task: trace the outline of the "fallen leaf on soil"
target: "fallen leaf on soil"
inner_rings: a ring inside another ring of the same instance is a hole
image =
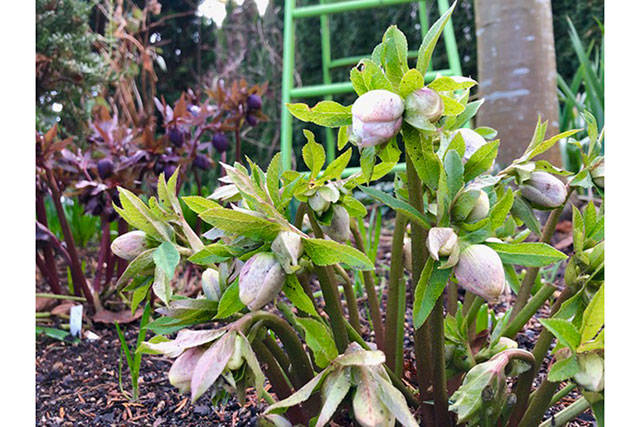
[[[563,233],[572,233],[572,222],[567,220],[566,220],[559,222],[556,227],[556,231]]]
[[[561,240],[553,246],[557,249],[561,250],[566,248],[572,245],[573,241],[572,239],[572,235],[569,235],[569,236]]]
[[[55,305],[56,301],[55,299],[50,298],[36,297],[36,312],[42,312],[46,311]]]
[[[63,315],[69,315],[70,310],[73,306],[77,304],[78,303],[68,302],[63,302],[55,307],[51,310],[51,314],[56,316]]]
[[[106,310],[102,310],[98,312],[92,317],[95,322],[106,323],[112,323],[116,322],[121,323],[130,323],[136,320],[142,316],[143,310],[140,308],[132,315],[130,310],[125,310],[117,312],[114,312]]]

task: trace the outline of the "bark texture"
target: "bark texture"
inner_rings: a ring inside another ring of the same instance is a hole
[[[479,95],[486,101],[478,113],[477,126],[490,126],[497,129],[501,144],[498,162],[502,167],[521,155],[531,139],[538,115],[549,122],[547,136],[558,132],[558,109],[556,67],[551,4],[551,0],[474,0],[478,59]],[[556,146],[541,157],[561,166],[560,152]]]

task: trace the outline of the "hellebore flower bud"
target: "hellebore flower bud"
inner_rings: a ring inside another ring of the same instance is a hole
[[[452,254],[458,243],[458,237],[452,228],[434,227],[429,230],[427,246],[432,258],[439,261],[439,256],[449,256]]]
[[[405,100],[405,118],[407,122],[412,124],[414,123],[419,124],[424,121],[435,122],[441,117],[444,110],[444,104],[441,98],[437,92],[427,87],[422,88],[417,90],[408,95]]]
[[[98,173],[101,179],[105,179],[112,175],[113,174],[114,166],[112,160],[107,158],[103,158],[97,162],[97,167]]]
[[[251,310],[258,310],[275,298],[283,286],[285,278],[285,272],[274,254],[265,252],[261,252],[252,256],[243,266],[239,275],[239,299]]]
[[[221,294],[219,275],[218,271],[211,268],[208,268],[203,272],[202,277],[202,289],[205,295],[209,300],[214,301],[219,301]]]
[[[255,115],[250,112],[246,115],[246,120],[248,124],[252,127],[255,127],[258,123],[258,119]]]
[[[532,206],[538,209],[550,209],[557,208],[563,204],[567,196],[566,186],[557,178],[546,172],[537,171],[532,173],[530,178],[523,183],[520,187],[522,196],[531,202]]]
[[[242,348],[244,344],[242,339],[238,334],[235,337],[234,349],[233,353],[231,357],[227,363],[226,368],[231,371],[238,369],[242,366],[244,359],[243,355]]]
[[[181,129],[176,126],[171,126],[168,130],[168,136],[171,143],[178,148],[182,146],[184,142],[184,134]]]
[[[604,189],[605,185],[605,170],[604,159],[602,162],[591,171],[591,176],[593,183],[602,189]]]
[[[579,371],[574,376],[575,381],[580,385],[586,389],[593,392],[601,392],[604,388],[604,359],[596,352],[579,353],[577,357],[578,359]]]
[[[482,146],[487,142],[481,135],[474,131],[470,129],[466,128],[461,128],[455,132],[454,136],[458,134],[463,138],[465,145],[465,150],[463,158],[463,162],[468,161],[475,152]]]
[[[165,177],[167,180],[169,176],[170,178],[175,172],[177,168],[178,167],[174,164],[169,163],[164,166],[164,171]]]
[[[459,283],[464,289],[473,293],[483,298],[488,301],[493,301],[499,298],[505,287],[505,275],[503,266],[499,256],[495,251],[486,245],[479,244],[475,244],[468,247],[461,252],[459,259],[454,271],[456,277]]]
[[[321,225],[321,229],[332,239],[338,242],[345,242],[349,238],[350,226],[350,218],[348,212],[343,206],[337,205],[333,205],[333,214],[330,225],[328,226]]]
[[[262,100],[260,96],[256,94],[252,94],[248,96],[247,101],[247,105],[248,109],[253,110],[257,110],[261,109],[262,105]]]
[[[116,238],[111,245],[111,250],[116,256],[129,261],[134,259],[144,251],[149,248],[148,246],[146,234],[142,231],[137,230],[135,231],[128,232]]]
[[[340,191],[331,183],[330,183],[317,189],[313,195],[309,198],[308,203],[311,208],[319,215],[321,215],[329,208],[331,203],[336,203],[339,199],[340,195]]]
[[[286,272],[290,274],[294,272],[293,266],[297,266],[299,257],[303,254],[303,247],[301,237],[299,234],[291,231],[281,231],[272,243],[271,248],[275,255]]]
[[[221,153],[227,151],[229,148],[229,143],[228,139],[224,133],[220,132],[219,132],[215,134],[214,135],[212,139],[212,143],[216,150]]]
[[[210,166],[210,161],[208,157],[202,154],[197,154],[193,162],[194,166],[195,166],[203,170],[208,170]]]
[[[485,218],[488,214],[490,209],[490,203],[487,193],[479,189],[468,189],[461,193],[454,202],[452,213],[454,220],[469,223],[473,223]]]
[[[366,147],[378,145],[387,141],[397,134],[400,129],[402,122],[402,116],[404,109],[404,102],[401,97],[387,90],[378,89],[367,92],[359,97],[354,103],[352,107],[352,134],[355,138],[356,144],[360,147]]]

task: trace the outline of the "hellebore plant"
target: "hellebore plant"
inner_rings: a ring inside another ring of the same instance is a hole
[[[567,420],[591,406],[600,424],[602,419],[604,330],[603,214],[590,202],[583,211],[573,208],[573,253],[567,264],[564,285],[545,280],[544,267],[566,261],[567,256],[549,245],[561,212],[575,187],[591,188],[600,158],[594,117],[585,115],[592,137],[583,168],[574,176],[537,157],[574,130],[545,139],[547,123],[538,122],[532,140],[521,157],[493,174],[499,143],[491,128],[463,128],[482,106],[482,100],[469,102],[470,90],[477,82],[465,77],[437,77],[425,87],[424,77],[437,40],[454,7],[435,23],[422,42],[415,68],[408,68],[406,37],[394,26],[389,28],[371,56],[352,69],[350,78],[359,97],[352,107],[324,100],[312,108],[304,104],[288,104],[289,111],[300,120],[339,129],[338,148],[344,152],[327,165],[325,151],[308,129],[302,155],[307,171],[283,170],[278,153],[264,172],[249,158],[245,164],[223,165],[226,175],[211,196],[185,196],[183,202],[213,228],[199,237],[184,220],[176,192],[177,171],[167,182],[162,174],[158,182],[158,196],[145,203],[122,188],[118,211],[131,225],[146,233],[145,248],[132,244],[139,253],[130,263],[118,285],[132,294],[132,303],[139,301],[152,289],[161,302],[155,311],[162,315],[147,326],[158,335],[137,349],[177,358],[169,374],[172,384],[197,399],[211,387],[216,397],[231,391],[243,396],[249,384],[270,404],[261,420],[268,425],[308,424],[357,423],[364,426],[401,425],[538,425],[548,408],[577,386],[585,399],[563,411]],[[377,261],[370,255],[358,223],[369,210],[353,195],[356,190],[395,211],[390,270],[381,295],[375,280]],[[178,265],[185,260],[202,268],[202,295],[192,299],[174,294],[171,283]],[[515,337],[543,305],[549,303],[550,314],[532,352],[519,349]],[[407,172],[396,172],[393,195],[368,185],[389,174],[403,157]],[[555,339],[554,364],[533,394],[531,385]],[[413,348],[405,348],[405,312],[411,312]],[[360,170],[345,175],[354,147],[360,152]],[[353,282],[361,273],[367,301],[357,301]],[[496,312],[494,302],[508,302],[511,291],[517,296],[505,314]],[[552,209],[543,227],[535,211]],[[365,304],[371,328],[360,317],[360,304]],[[264,377],[272,386],[268,394],[262,386]],[[569,381],[567,386],[556,393],[559,381]],[[415,364],[404,355],[415,354]],[[176,339],[164,337],[178,331]]]

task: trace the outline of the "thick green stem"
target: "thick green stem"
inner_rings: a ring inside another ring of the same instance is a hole
[[[520,422],[519,426],[534,426],[538,424],[544,415],[558,386],[558,383],[549,381],[545,379],[538,388],[534,395],[530,405],[525,412]]]
[[[556,289],[556,287],[550,284],[546,284],[539,289],[539,290],[527,303],[519,313],[514,317],[512,319],[508,325],[502,333],[502,336],[509,338],[513,338],[532,317],[553,293]]]
[[[357,302],[352,282],[346,271],[339,265],[333,265],[334,272],[338,274],[343,280],[343,290],[347,301],[347,305],[349,316],[349,321],[352,326],[361,334],[360,319]]]
[[[388,367],[397,375],[402,377],[403,373],[404,357],[403,347],[404,339],[404,321],[406,305],[406,284],[404,277],[403,247],[407,221],[406,216],[399,214],[396,217],[392,241],[391,262],[387,295],[387,301],[385,323],[385,344],[384,348],[386,356],[386,362]]]
[[[532,267],[528,269],[518,292],[517,297],[512,310],[511,316],[516,316],[522,309],[524,307],[530,296],[533,285],[540,269],[539,267]],[[573,191],[573,187],[571,187],[567,193],[568,193],[564,203],[559,207],[553,210],[549,216],[543,230],[540,242],[546,243],[550,243],[552,237],[555,231],[558,221],[567,201],[568,201]]]
[[[553,336],[545,327],[541,332],[532,352],[534,356],[534,364],[532,368],[519,377],[516,389],[516,396],[517,400],[510,418],[509,425],[511,427],[518,426],[529,402],[529,395],[533,381],[548,350],[553,340]],[[551,307],[550,318],[560,309],[562,303],[573,296],[576,291],[574,288],[566,287]]]
[[[266,334],[263,340],[264,345],[265,345],[278,362],[285,372],[288,372],[290,365],[290,361],[284,350],[280,347],[276,341],[270,334]]]
[[[577,387],[577,384],[573,383],[569,383],[564,387],[553,395],[550,404],[554,405],[561,400],[567,395],[575,388]]]
[[[337,284],[333,270],[324,266],[315,266],[315,271],[318,278],[325,302],[325,308],[329,316],[330,323],[334,336],[338,350],[341,354],[347,348],[349,341],[345,326],[342,320],[344,316],[338,290]],[[308,215],[314,234],[319,238],[323,238],[323,233],[319,226],[312,215]]]
[[[458,304],[458,288],[457,284],[453,282],[449,282],[447,286],[447,313],[455,317],[457,310]]]
[[[433,371],[431,341],[428,325],[433,317],[433,311],[425,323],[415,331],[415,346],[417,377],[420,392],[422,421],[423,426],[431,426],[440,425],[434,415],[434,409],[441,414],[443,403],[439,398],[435,408],[425,402],[431,399],[429,391],[434,376]],[[412,286],[416,286],[428,256],[426,248],[426,238],[427,230],[423,229],[421,225],[411,220]],[[409,156],[407,156],[406,163],[409,203],[421,213],[424,212],[423,190],[421,182]],[[445,399],[443,410],[447,410],[447,403]],[[449,425],[447,418],[442,425]],[[436,345],[441,344],[439,341]]]
[[[575,418],[581,414],[585,411],[591,406],[585,397],[581,397],[570,405],[552,417],[540,424],[540,427],[544,427],[561,426]]]
[[[463,330],[473,325],[480,307],[484,304],[484,300],[476,295],[468,311],[465,316],[463,326]],[[475,334],[469,334],[470,337]]]
[[[371,320],[373,325],[375,342],[379,349],[384,351],[384,332],[380,307],[375,287],[375,281],[372,271],[363,271],[363,276]],[[364,241],[355,221],[352,220],[350,224],[351,231],[353,235],[356,248],[365,254]]]

